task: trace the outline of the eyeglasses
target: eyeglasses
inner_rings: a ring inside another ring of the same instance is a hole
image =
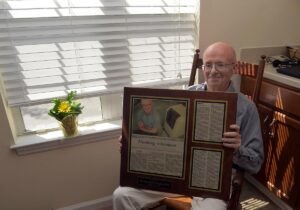
[[[213,67],[217,70],[220,71],[224,71],[228,69],[228,67],[234,65],[234,63],[228,63],[230,64],[222,63],[207,63],[201,66],[202,68],[202,70],[206,71],[210,71],[214,68]]]

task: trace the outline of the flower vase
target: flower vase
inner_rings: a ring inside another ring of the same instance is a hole
[[[65,137],[69,137],[76,136],[78,134],[77,121],[77,116],[73,115],[69,115],[65,117],[64,117],[60,123],[61,128]]]

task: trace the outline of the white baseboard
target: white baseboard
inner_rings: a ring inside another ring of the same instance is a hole
[[[106,196],[108,197],[103,197],[95,200],[83,202],[69,206],[57,209],[54,210],[94,210],[103,208],[112,206],[112,196]]]
[[[246,180],[250,182],[253,185],[266,196],[276,205],[281,209],[284,210],[293,210],[290,206],[277,197],[272,193],[264,186],[254,178],[250,175],[249,174],[245,174],[245,176]]]

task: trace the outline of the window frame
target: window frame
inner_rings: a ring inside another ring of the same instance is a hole
[[[20,155],[21,155],[50,150],[75,145],[97,141],[113,139],[117,139],[121,132],[121,122],[122,108],[117,112],[116,106],[112,107],[111,105],[115,105],[121,101],[114,99],[110,99],[110,95],[111,91],[108,91],[99,95],[97,93],[89,95],[84,95],[80,97],[85,98],[95,96],[99,97],[100,101],[101,101],[103,121],[88,125],[92,128],[93,126],[98,127],[104,127],[104,129],[100,129],[93,132],[80,132],[78,136],[70,137],[66,140],[62,135],[57,135],[49,139],[40,137],[46,135],[50,136],[58,131],[56,130],[42,130],[39,132],[25,132],[25,123],[21,111],[20,105],[9,106],[5,101],[4,103],[7,109],[11,128],[15,142],[11,145],[11,149],[15,150]],[[152,86],[142,85],[136,85],[137,87],[166,88],[172,88],[172,86],[178,86],[187,84],[188,78],[181,78],[181,74],[179,72],[178,77],[171,81],[160,82],[157,84],[153,83]],[[198,22],[199,17],[195,12],[195,23],[195,28],[194,46],[198,46]],[[105,128],[106,123],[111,123],[115,125],[110,128]],[[113,92],[113,94],[122,94],[122,92]],[[42,102],[35,102],[32,104],[38,104]],[[181,23],[180,16],[179,18],[179,26]],[[197,6],[201,6],[199,2]],[[182,42],[178,41],[179,45]],[[30,105],[28,103],[24,106]],[[82,125],[83,128],[86,125]]]

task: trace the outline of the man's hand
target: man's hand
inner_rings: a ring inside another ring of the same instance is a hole
[[[240,128],[237,124],[233,124],[229,126],[232,131],[226,132],[223,135],[223,139],[222,137],[223,144],[225,147],[232,148],[238,150],[241,145],[241,141]]]

